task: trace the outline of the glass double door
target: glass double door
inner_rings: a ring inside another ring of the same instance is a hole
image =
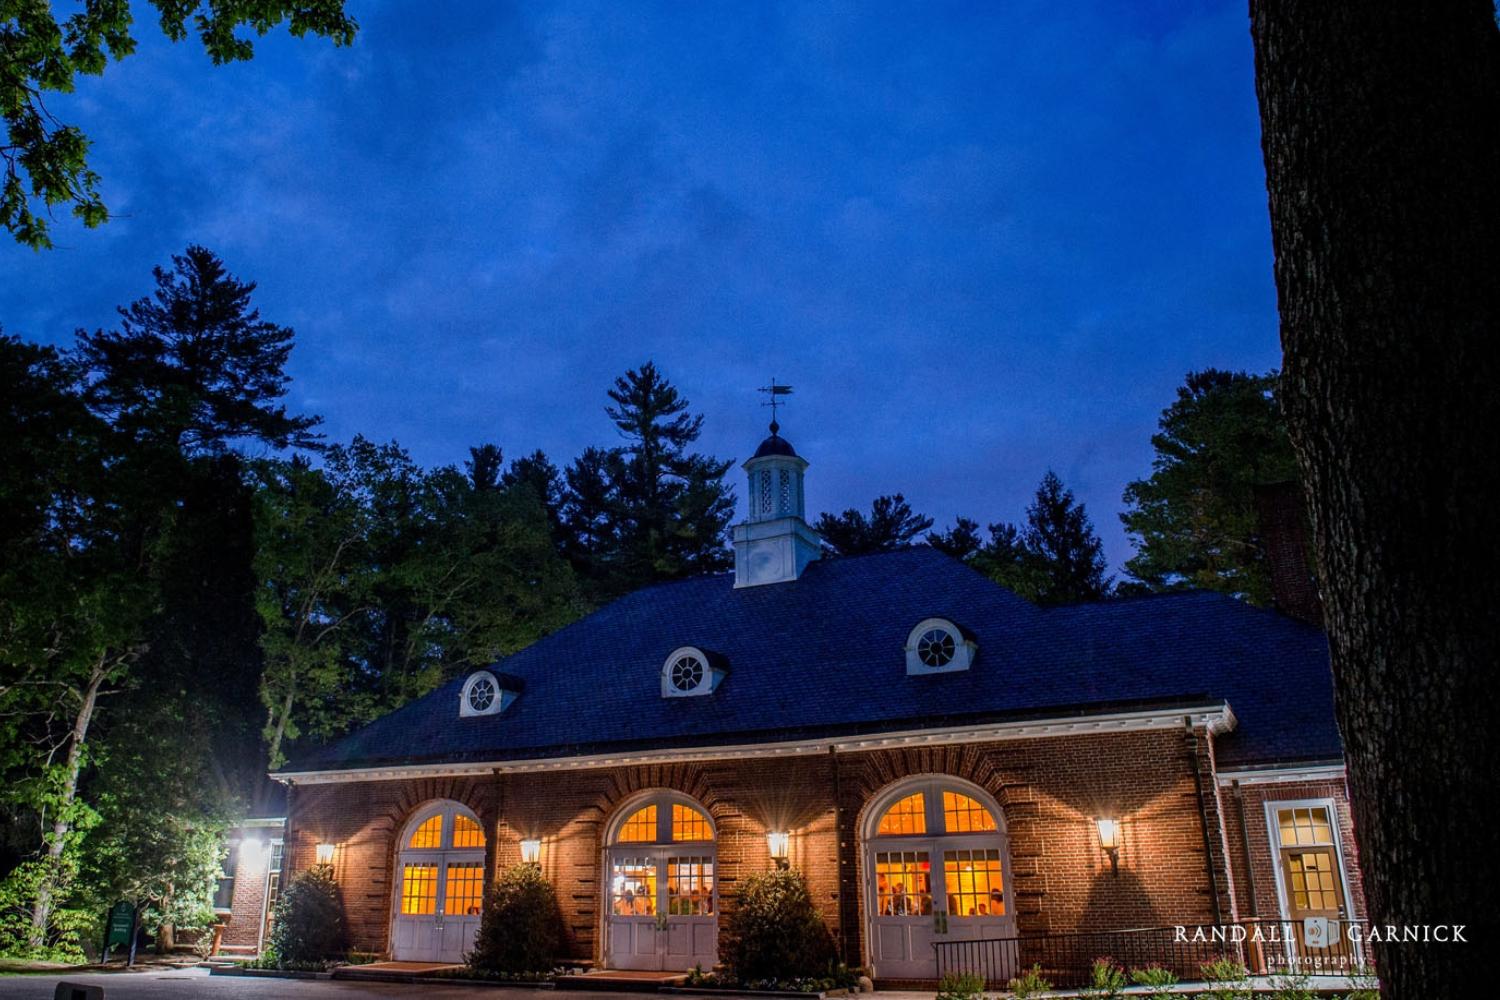
[[[401,879],[394,930],[393,955],[397,960],[454,963],[461,962],[472,947],[479,928],[483,896],[484,852],[466,851],[408,851],[403,853],[400,864]]]
[[[873,953],[878,976],[889,979],[927,979],[936,978],[936,956],[932,945],[939,942],[1013,937],[1016,931],[1004,885],[1003,851],[994,838],[948,837],[924,840],[904,837],[876,842],[868,852]]]
[[[714,850],[712,844],[700,847],[674,845],[669,847],[635,846],[610,848],[607,864],[607,926],[608,966],[617,969],[686,971],[698,964],[710,969],[717,961],[717,909]]]

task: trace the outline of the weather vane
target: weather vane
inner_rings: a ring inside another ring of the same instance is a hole
[[[779,398],[790,395],[794,389],[789,385],[779,385],[773,377],[768,386],[759,387],[758,391],[767,394],[770,399],[761,405],[772,407],[772,419],[770,425],[771,434],[776,435],[779,431],[779,425],[776,419],[776,410],[779,405],[785,405],[786,400]]]

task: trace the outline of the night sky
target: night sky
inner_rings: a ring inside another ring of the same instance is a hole
[[[899,491],[943,525],[957,515],[1016,520],[1049,465],[1087,502],[1115,572],[1131,550],[1117,519],[1124,483],[1149,472],[1154,422],[1188,369],[1212,366],[1269,370],[1280,357],[1245,3],[1006,3],[975,5],[761,4],[350,3],[363,28],[352,49],[278,34],[261,41],[255,62],[215,70],[195,44],[167,44],[142,10],[141,51],[50,106],[89,133],[114,221],[94,232],[60,224],[51,253],[0,244],[0,326],[29,339],[68,343],[75,327],[112,325],[114,307],[150,290],[150,268],[194,241],[216,250],[238,276],[258,281],[262,314],[297,329],[291,405],[324,416],[330,438],[398,439],[424,464],[459,462],[473,443],[496,441],[512,456],[540,447],[562,465],[586,445],[616,441],[601,407],[612,376],[653,357],[706,417],[704,450],[743,461],[766,430],[756,388],[773,376],[796,387],[783,432],[809,460],[809,514]]]

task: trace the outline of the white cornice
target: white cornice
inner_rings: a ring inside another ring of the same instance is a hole
[[[1347,774],[1344,764],[1326,765],[1250,768],[1239,770],[1220,770],[1216,778],[1220,786],[1229,786],[1236,782],[1242,786],[1330,780],[1334,779],[1343,780]]]
[[[272,773],[274,780],[296,785],[512,773],[563,771],[656,763],[797,756],[833,752],[855,752],[894,747],[1015,740],[1182,727],[1184,718],[1216,735],[1234,729],[1236,719],[1226,702],[1187,708],[1129,712],[884,733],[829,739],[816,739],[696,748],[676,748],[538,759],[423,764],[329,770]]]

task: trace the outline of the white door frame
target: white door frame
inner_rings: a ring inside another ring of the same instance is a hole
[[[708,809],[690,796],[670,790],[658,789],[636,794],[621,804],[607,827],[601,859],[602,941],[600,952],[603,968],[639,967],[646,963],[614,955],[614,920],[631,924],[630,940],[635,944],[635,936],[648,926],[657,969],[671,969],[670,947],[673,929],[686,930],[690,946],[696,939],[695,929],[706,926],[713,946],[680,971],[701,963],[708,969],[717,959],[717,941],[719,909],[717,843],[717,828]],[[690,916],[665,912],[669,906],[668,861],[673,857],[706,857],[712,867],[711,914]],[[654,914],[620,918],[614,914],[615,892],[613,866],[617,858],[649,859],[654,867]],[[672,841],[672,805],[687,805],[707,820],[711,840]],[[653,804],[657,807],[656,834],[652,841],[620,841],[621,833],[626,821],[640,810]]]
[[[464,953],[471,947],[480,922],[479,914],[446,914],[448,869],[453,864],[479,864],[485,885],[489,880],[488,872],[484,871],[486,847],[453,847],[455,816],[462,816],[479,826],[482,839],[487,841],[482,823],[472,809],[450,799],[429,803],[417,810],[403,826],[396,843],[392,883],[389,931],[389,953],[394,960],[423,961],[463,961],[462,955],[443,957],[445,932],[450,930],[449,921],[455,922],[457,937],[464,939],[459,947]],[[435,868],[435,912],[430,915],[406,915],[401,912],[407,863],[431,865]],[[413,848],[407,846],[415,831],[434,816],[442,816],[441,837],[438,846],[430,848]],[[409,922],[415,933],[424,932],[434,939],[424,943],[421,956],[414,954],[415,945],[402,954],[400,938],[403,925]],[[428,958],[426,944],[435,953]]]
[[[929,852],[929,886],[932,896],[933,915],[926,919],[935,922],[935,914],[948,908],[942,855],[944,850],[999,849],[1004,915],[985,919],[1005,925],[1001,938],[1016,936],[1013,878],[1004,815],[994,797],[974,783],[948,775],[928,774],[908,777],[885,787],[868,802],[860,827],[864,914],[865,938],[869,948],[868,963],[877,977],[883,974],[880,969],[879,905],[876,878],[876,854],[896,850]],[[990,812],[998,829],[979,833],[947,834],[944,827],[942,793],[945,789],[969,796]],[[896,802],[919,791],[924,793],[926,833],[909,835],[876,835],[876,829],[888,809]],[[956,918],[959,930],[970,917],[948,915],[948,934],[952,934]]]

